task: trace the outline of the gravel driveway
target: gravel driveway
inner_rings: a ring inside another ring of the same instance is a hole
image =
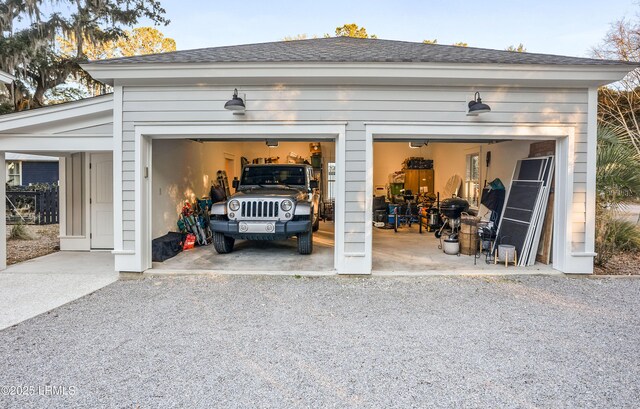
[[[70,304],[0,332],[0,386],[34,386],[36,396],[0,396],[0,407],[138,407],[142,408],[183,407],[549,407],[604,408],[637,407],[640,396],[640,279],[629,278],[603,279],[551,277],[475,278],[464,277],[370,278],[338,277],[308,278],[248,276],[161,277],[118,282]],[[45,385],[66,387],[67,396],[47,396]]]

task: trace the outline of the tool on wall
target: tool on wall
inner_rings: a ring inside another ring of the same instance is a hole
[[[484,185],[486,188],[487,182],[488,174],[491,161],[491,151],[487,151],[486,154],[486,165]]]

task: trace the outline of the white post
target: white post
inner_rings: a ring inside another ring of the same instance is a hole
[[[59,216],[59,237],[66,237],[67,233],[66,229],[67,213],[66,204],[67,174],[66,170],[67,156],[59,156],[59,187],[58,191],[59,197],[59,204],[58,208]]]
[[[587,168],[586,191],[586,215],[585,236],[584,240],[585,244],[584,252],[595,255],[595,228],[596,206],[596,173],[597,151],[597,120],[598,98],[598,89],[594,87],[588,89],[587,145]]]
[[[6,232],[7,228],[6,217],[6,173],[5,152],[0,152],[0,183],[3,200],[1,200],[0,209],[0,214],[2,214],[4,219],[2,223],[0,223],[0,270],[6,269],[7,265],[7,259]]]

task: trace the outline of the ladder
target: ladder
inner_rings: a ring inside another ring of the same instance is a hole
[[[225,191],[225,193],[227,197],[231,196],[229,184],[227,175],[225,170],[220,170],[218,171],[217,172],[217,179],[218,183]]]

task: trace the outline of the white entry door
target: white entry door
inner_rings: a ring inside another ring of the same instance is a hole
[[[91,193],[90,197],[91,219],[91,249],[114,249],[113,195],[113,158],[111,153],[90,154]]]

